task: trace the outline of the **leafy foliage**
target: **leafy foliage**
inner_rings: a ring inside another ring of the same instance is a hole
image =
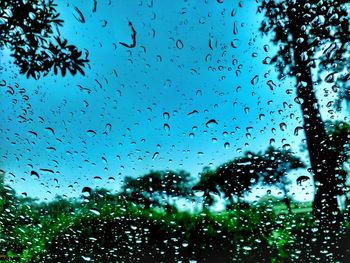
[[[327,83],[335,73],[347,68],[349,64],[347,53],[349,52],[349,47],[348,43],[350,39],[349,29],[349,15],[346,1],[335,1],[327,0],[323,1],[315,0],[300,1],[292,0],[285,1],[273,0],[264,0],[259,7],[259,12],[264,12],[265,17],[260,29],[263,34],[269,34],[273,31],[272,40],[279,48],[279,52],[273,57],[272,62],[276,64],[280,72],[280,77],[288,76],[295,76],[298,67],[295,63],[294,55],[296,49],[300,50],[304,59],[310,66],[315,67],[317,62],[321,65],[320,70],[332,70],[331,75],[325,78]]]
[[[2,205],[0,242],[3,254],[7,259],[15,261],[20,258],[21,262],[82,262],[89,261],[108,262],[121,261],[144,262],[176,262],[193,260],[203,262],[297,262],[301,260],[318,260],[317,255],[312,249],[312,240],[319,231],[309,213],[293,213],[288,215],[274,211],[278,203],[265,204],[260,202],[245,208],[233,205],[229,211],[213,212],[206,210],[194,213],[182,212],[175,209],[158,209],[159,206],[167,206],[166,202],[158,202],[156,207],[145,208],[142,202],[126,198],[125,192],[128,187],[135,192],[139,190],[148,198],[154,193],[166,191],[167,196],[191,195],[188,191],[192,186],[189,174],[185,172],[157,171],[141,176],[139,180],[130,178],[126,181],[122,191],[114,194],[105,189],[90,189],[89,195],[84,195],[84,199],[69,199],[58,196],[50,202],[40,203],[30,198],[19,197],[16,192],[2,184],[1,197]],[[253,154],[274,162],[275,150],[270,149],[263,154]],[[349,239],[345,227],[340,234],[344,244]],[[294,162],[290,162],[286,167],[298,167],[302,164],[296,157]],[[336,253],[339,260],[349,255],[341,249]],[[213,173],[206,169],[208,176]],[[141,185],[144,180],[145,186]],[[341,243],[341,248],[345,246]]]
[[[67,69],[73,76],[78,72],[84,75],[83,69],[88,61],[88,58],[82,59],[82,53],[75,46],[69,45],[67,40],[60,37],[59,33],[55,33],[54,29],[63,25],[63,20],[59,19],[59,14],[56,9],[56,5],[53,0],[30,0],[26,1],[18,0],[5,0],[0,2],[0,47],[6,47],[10,49],[15,63],[20,69],[20,73],[24,74],[28,77],[38,78],[42,75],[46,76],[52,68],[56,76],[60,69],[62,76],[66,75]]]
[[[274,185],[282,185],[286,183],[283,179],[290,170],[305,167],[304,163],[297,157],[293,155],[290,151],[282,150],[278,150],[272,147],[270,147],[263,153],[246,152],[244,156],[235,159],[217,168],[216,171],[212,171],[208,170],[202,174],[201,179],[194,188],[194,190],[202,190],[209,199],[209,192],[216,193],[222,191],[226,198],[231,199],[233,194],[239,198],[243,197],[244,193],[249,190],[254,186],[261,182],[265,184]]]
[[[128,200],[141,204],[143,204],[148,208],[154,205],[164,204],[164,202],[170,204],[170,199],[174,197],[183,197],[189,195],[191,189],[189,184],[191,180],[190,174],[184,171],[175,172],[173,171],[151,171],[151,172],[141,177],[136,178],[128,177],[125,178],[125,182],[123,186],[123,191]]]
[[[300,66],[295,57],[300,55],[303,62],[312,68],[318,68],[319,76],[318,82],[323,81],[332,85],[332,90],[338,93],[338,98],[335,102],[336,109],[339,109],[341,100],[350,101],[350,91],[348,83],[350,76],[349,70],[350,34],[348,1],[338,1],[326,0],[322,1],[316,0],[299,1],[293,0],[284,1],[276,0],[264,0],[259,7],[258,12],[264,12],[264,19],[259,30],[266,35],[272,33],[272,42],[279,47],[278,51],[273,57],[270,62],[278,68],[280,79],[289,76],[294,77],[299,74],[303,74],[300,70]],[[322,80],[320,76],[324,76]]]

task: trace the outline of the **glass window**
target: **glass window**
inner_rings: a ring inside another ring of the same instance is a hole
[[[102,0],[0,0],[0,262],[334,262],[350,262],[350,236],[348,187],[350,126],[349,121],[349,44],[350,38],[349,5],[346,1],[312,0],[208,1]]]

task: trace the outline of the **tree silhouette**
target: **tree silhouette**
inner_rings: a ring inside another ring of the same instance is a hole
[[[203,175],[200,180],[193,189],[196,190],[201,190],[205,192],[205,197],[212,203],[209,196],[209,193],[217,193],[221,191],[228,200],[232,200],[232,194],[238,198],[238,202],[241,202],[245,192],[249,190],[255,185],[261,182],[265,184],[278,186],[284,193],[284,200],[288,209],[290,211],[290,203],[287,197],[286,183],[287,185],[286,175],[290,170],[304,167],[303,162],[289,151],[285,150],[278,150],[270,146],[266,151],[262,153],[246,152],[244,155],[224,164],[217,168],[215,172],[201,174]]]
[[[332,149],[340,143],[331,139],[326,130],[325,124],[321,116],[319,102],[316,96],[316,88],[322,81],[333,84],[333,90],[347,90],[344,85],[349,78],[347,68],[349,58],[348,54],[349,48],[348,42],[350,37],[347,1],[333,1],[327,0],[323,1],[313,0],[300,1],[290,0],[285,1],[271,0],[264,0],[257,11],[263,12],[265,16],[260,29],[263,34],[270,34],[273,44],[278,45],[278,51],[271,61],[278,69],[280,78],[289,76],[296,79],[296,89],[297,93],[296,102],[300,103],[303,119],[303,126],[305,133],[311,166],[317,188],[313,204],[313,212],[321,229],[330,229],[341,219],[336,196],[338,192],[337,180],[343,159]]]
[[[283,200],[290,214],[292,212],[290,198],[288,197],[288,193],[287,186],[290,182],[287,177],[287,173],[294,169],[305,168],[305,164],[301,160],[300,158],[296,156],[289,150],[277,150],[270,146],[265,153],[257,155],[253,158],[260,160],[263,165],[259,167],[262,171],[261,175],[263,183],[269,185],[273,185],[279,188],[283,193]]]
[[[18,245],[14,237],[14,231],[20,224],[23,217],[19,219],[20,201],[15,191],[9,186],[4,184],[4,180],[5,172],[1,170],[0,173],[1,182],[0,183],[0,253],[5,256],[7,252],[10,251],[18,252],[22,249],[20,245]]]
[[[59,14],[56,9],[56,5],[53,0],[30,0],[26,1],[18,0],[2,0],[0,3],[0,48],[4,47],[9,49],[16,65],[20,68],[20,73],[36,79],[42,75],[46,76],[52,68],[55,75],[57,75],[60,69],[62,76],[66,75],[67,69],[73,76],[78,72],[84,75],[83,69],[88,61],[88,58],[82,59],[82,52],[72,45],[68,45],[68,41],[61,38],[59,32],[54,33],[54,29],[63,25],[63,20],[59,19]]]
[[[347,172],[344,166],[345,163],[349,161],[350,157],[350,126],[348,123],[341,121],[336,121],[332,122],[327,120],[326,125],[328,135],[329,134],[331,142],[334,142],[331,149],[334,153],[334,154],[338,156],[339,162],[337,182],[337,191],[338,189],[337,195],[345,195],[346,199],[346,204],[348,204],[348,200],[347,195],[348,190],[346,184],[347,176]]]
[[[213,205],[215,200],[214,199],[212,195],[213,194],[220,194],[218,187],[219,185],[216,170],[210,169],[210,167],[204,167],[203,170],[200,175],[200,179],[199,182],[194,185],[192,189],[194,191],[203,191],[203,198],[204,208],[207,208]]]
[[[136,178],[126,177],[122,190],[127,199],[133,202],[144,205],[147,208],[164,205],[166,209],[170,209],[171,204],[171,199],[175,197],[187,197],[191,192],[191,185],[190,187],[191,178],[190,174],[184,171],[177,172],[168,170],[166,171],[153,171],[143,176]]]

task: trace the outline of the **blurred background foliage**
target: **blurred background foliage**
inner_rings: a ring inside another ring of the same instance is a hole
[[[18,194],[3,182],[4,175],[2,171],[0,209],[0,245],[3,262],[237,262],[300,262],[311,260],[318,261],[323,258],[317,248],[318,227],[311,212],[312,204],[295,201],[284,189],[288,189],[289,180],[283,179],[290,170],[305,166],[300,159],[287,150],[281,151],[270,147],[264,152],[257,153],[249,152],[214,169],[204,168],[200,180],[194,180],[190,174],[184,171],[153,171],[136,178],[126,177],[124,184],[119,192],[113,193],[107,189],[84,187],[79,198],[70,198],[58,195],[54,200],[43,202]],[[332,248],[335,260],[345,260],[349,252],[346,244],[349,238],[348,203],[342,214],[343,224],[339,233],[331,233],[337,236],[338,244]],[[251,191],[252,187],[257,184],[275,186],[282,190],[282,197],[277,197],[268,192],[258,200],[248,201],[245,194]],[[219,194],[226,203],[219,209],[214,209]],[[332,133],[340,137],[341,129],[335,127]],[[179,205],[178,199],[184,200],[185,208]],[[197,209],[191,209],[191,205],[196,204]]]

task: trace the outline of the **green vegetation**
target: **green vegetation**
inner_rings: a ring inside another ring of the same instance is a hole
[[[305,165],[290,152],[269,148],[265,153],[248,153],[215,169],[204,169],[202,177],[197,181],[184,171],[153,171],[143,176],[136,178],[127,177],[119,193],[112,193],[106,189],[92,189],[84,186],[81,197],[69,199],[58,196],[50,202],[40,202],[27,197],[20,197],[8,186],[1,184],[0,247],[4,262],[187,262],[191,260],[195,262],[284,262],[319,261],[323,258],[317,246],[318,235],[322,235],[312,213],[312,203],[298,203],[286,194],[282,200],[269,194],[253,202],[247,202],[244,197],[244,193],[251,190],[254,185],[276,183],[279,188],[284,189],[289,182],[277,178],[284,178],[289,171]],[[350,223],[346,213],[342,213],[343,223],[338,233],[333,233],[337,241],[326,253],[332,253],[332,260],[345,260],[349,253],[344,247],[349,237]],[[210,199],[215,193],[224,194],[228,206],[217,213],[211,209],[215,204],[214,198]],[[202,204],[204,208],[193,211],[180,209],[173,200],[181,198],[188,203]],[[206,184],[210,178],[210,184]]]

